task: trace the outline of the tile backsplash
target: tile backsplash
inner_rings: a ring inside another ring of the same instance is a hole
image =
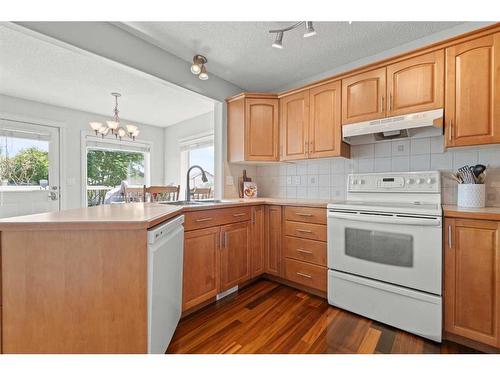
[[[255,180],[258,184],[259,196],[268,197],[291,198],[303,198],[333,200],[340,200],[345,199],[346,187],[346,175],[352,173],[403,171],[418,171],[437,170],[442,171],[442,182],[443,204],[456,204],[456,182],[444,176],[466,164],[473,165],[480,163],[488,166],[487,181],[487,205],[494,206],[500,206],[500,145],[460,148],[454,148],[444,151],[444,140],[442,136],[435,137],[388,141],[351,147],[351,159],[337,158],[318,159],[259,166],[255,168]]]

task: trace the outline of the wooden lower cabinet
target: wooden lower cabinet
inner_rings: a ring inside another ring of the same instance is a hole
[[[219,290],[220,257],[219,250],[220,227],[215,227],[185,232],[183,278],[183,310],[186,310],[216,296]]]
[[[500,348],[500,334],[499,330],[500,310],[500,247],[499,242],[500,222],[483,220],[476,220],[454,219],[446,218],[445,223],[445,233],[444,256],[445,260],[444,281],[444,319],[445,333],[462,337],[495,347]]]
[[[265,273],[276,276],[281,276],[282,272],[281,261],[282,233],[282,211],[281,206],[271,205],[273,206],[266,206],[265,219],[266,224],[265,239]]]
[[[313,264],[288,258],[285,258],[285,279],[323,292],[327,292],[327,272],[325,267],[320,266]]]
[[[250,236],[251,238],[250,245],[251,243],[251,276],[256,277],[264,273],[265,267],[265,207],[261,205],[252,207],[252,216]]]
[[[221,231],[220,262],[220,290],[223,291],[231,288],[251,278],[250,255],[250,222],[244,222],[222,226]]]

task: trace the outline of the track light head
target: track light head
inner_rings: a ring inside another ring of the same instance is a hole
[[[195,55],[193,58],[193,64],[192,64],[190,69],[193,74],[198,75],[201,73],[202,67],[203,65],[207,63],[207,59],[204,56],[200,55]]]
[[[283,37],[284,32],[278,32],[277,34],[276,32],[276,37],[274,43],[273,42],[272,47],[280,49],[284,48],[283,47],[282,43]]]
[[[198,76],[200,80],[207,80],[209,77],[207,73],[205,65],[202,65],[201,68],[200,74]]]
[[[305,30],[306,28],[304,35],[303,35],[305,38],[313,36],[317,34],[313,26],[313,22],[311,21],[305,21]]]

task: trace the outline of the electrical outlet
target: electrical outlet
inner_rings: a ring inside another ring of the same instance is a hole
[[[286,184],[288,185],[292,185],[292,176],[287,176],[286,180]]]
[[[297,187],[298,186],[301,184],[301,177],[299,176],[294,176],[294,183]]]
[[[234,180],[233,176],[226,176],[226,185],[230,186],[234,185]]]

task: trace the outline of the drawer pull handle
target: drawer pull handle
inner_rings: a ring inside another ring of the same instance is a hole
[[[299,272],[296,273],[296,274],[303,277],[307,278],[312,279],[312,276]]]
[[[197,222],[204,222],[213,220],[213,218],[209,217],[205,218],[202,218],[194,220]]]
[[[232,217],[240,217],[246,215],[245,213],[237,213],[232,215],[234,216]]]
[[[310,213],[302,213],[296,212],[295,214],[298,216],[308,217],[312,217],[313,215]]]
[[[309,251],[302,249],[297,249],[298,252],[306,254],[314,254],[310,251]]]
[[[296,229],[297,232],[302,233],[306,233],[311,234],[312,232],[311,230],[301,229]]]

